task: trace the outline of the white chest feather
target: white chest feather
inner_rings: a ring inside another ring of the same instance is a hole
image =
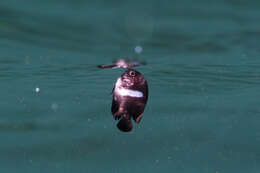
[[[141,98],[143,97],[143,93],[139,91],[136,90],[126,89],[122,87],[121,86],[122,82],[120,78],[119,78],[116,83],[115,90],[116,93],[121,96],[128,96],[132,97]]]
[[[135,90],[121,88],[117,88],[116,90],[117,94],[119,94],[121,96],[127,96],[141,98],[143,97],[143,93],[139,91]]]

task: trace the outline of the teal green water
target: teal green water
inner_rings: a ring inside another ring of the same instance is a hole
[[[218,173],[256,173],[260,172],[260,35],[260,1],[225,0],[215,1],[199,0],[195,2],[190,0],[178,1],[133,1],[129,2],[107,1],[75,1],[1,0],[0,5],[0,120],[0,172],[33,172],[96,172],[131,173],[135,172]],[[95,67],[99,64],[107,64],[118,57],[131,57],[148,62],[146,66],[135,68],[143,73],[149,84],[150,97],[142,121],[131,133],[123,133],[118,130],[110,112],[111,98],[111,90],[116,79],[124,70],[114,69],[100,70]],[[139,54],[135,53],[134,49],[139,44],[144,50]],[[36,87],[41,90],[36,93]]]

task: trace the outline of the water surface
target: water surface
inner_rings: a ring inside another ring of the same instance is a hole
[[[120,2],[114,1],[50,1],[28,0],[24,2],[17,0],[1,0],[0,5],[0,97],[0,133],[1,137],[0,150],[1,172],[142,172],[216,172],[220,173],[241,172],[257,173],[260,169],[260,110],[259,105],[260,99],[260,47],[260,20],[259,1],[235,1],[231,0],[211,1],[200,0],[195,3],[189,0],[179,1]],[[114,58],[130,57],[148,62],[147,66],[136,68],[148,79],[150,96],[141,124],[134,126],[133,132],[126,134],[118,130],[110,112],[111,92],[114,83],[123,70],[119,69],[99,70],[95,65],[110,63]],[[135,53],[134,48],[139,45],[144,49],[140,54]],[[37,93],[36,88],[41,89]]]

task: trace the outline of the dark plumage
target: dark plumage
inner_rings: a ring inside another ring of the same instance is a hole
[[[141,73],[135,70],[131,69],[127,69],[118,79],[113,90],[113,97],[111,109],[113,116],[116,120],[120,120],[117,125],[118,128],[122,131],[127,132],[132,130],[132,126],[131,117],[137,123],[141,122],[140,121],[146,105],[148,97],[148,87],[147,82]]]
[[[119,121],[117,126],[121,131],[126,132],[131,131],[133,127],[131,118],[137,123],[140,123],[148,98],[148,86],[147,82],[144,77],[141,73],[130,68],[146,64],[144,62],[130,61],[126,59],[120,59],[109,65],[99,65],[98,67],[103,69],[108,68],[126,68],[126,71],[118,78],[116,83],[112,92],[113,93],[113,97],[111,109],[114,118]]]

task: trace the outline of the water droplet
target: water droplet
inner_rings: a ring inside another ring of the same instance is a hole
[[[26,56],[25,59],[25,63],[26,65],[30,64],[29,56]]]
[[[57,111],[58,109],[58,104],[56,103],[52,103],[51,108],[53,111]]]
[[[139,45],[135,47],[135,53],[139,54],[142,53],[143,49],[141,45],[140,47]]]
[[[35,90],[36,93],[39,93],[40,92],[40,88],[36,87]]]

